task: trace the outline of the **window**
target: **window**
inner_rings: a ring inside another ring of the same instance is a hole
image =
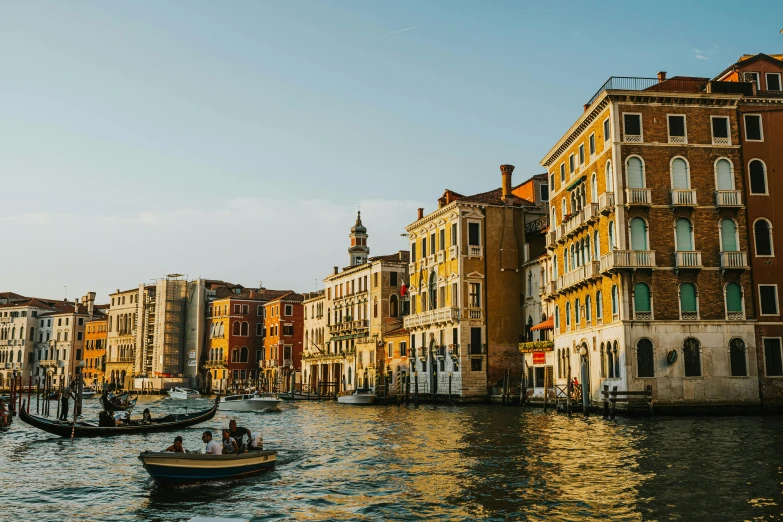
[[[570,154],[568,159],[569,171],[569,175],[573,175],[573,174],[575,170],[575,158],[573,153],[571,154]]]
[[[716,185],[718,190],[734,190],[734,182],[732,165],[730,161],[724,158],[720,158],[715,164],[716,178]]]
[[[540,187],[540,200],[543,201],[548,201],[549,199],[549,185],[545,184],[541,184]]]
[[[565,182],[565,165],[563,162],[560,166],[560,179],[561,183]]]
[[[233,323],[232,330],[232,335],[238,336],[239,334],[240,336],[240,323],[236,321]]]
[[[294,326],[290,324],[284,324],[283,329],[283,335],[286,336],[293,336],[294,334]]]
[[[422,238],[421,243],[421,255],[422,259],[426,258],[427,256],[427,243],[426,238]]]
[[[614,227],[614,225],[613,221],[609,221],[608,232],[608,243],[609,249],[610,251],[615,249]]]
[[[718,145],[730,145],[731,141],[729,133],[729,118],[720,116],[711,116],[712,138],[713,144]]]
[[[766,84],[767,90],[772,91],[782,91],[781,84],[781,77],[780,73],[765,73],[766,80]]]
[[[405,341],[401,341],[403,342],[400,342],[399,355],[400,357],[404,357],[407,356],[407,344]]]
[[[456,246],[458,244],[457,223],[452,223],[451,228],[451,244],[452,246]]]
[[[639,378],[649,378],[654,377],[654,358],[652,342],[648,339],[640,339],[637,344],[636,357],[637,355],[637,374]]]
[[[293,314],[293,305],[289,304],[286,304],[284,310],[285,317],[286,316],[292,316]]]
[[[671,176],[672,188],[676,190],[690,189],[690,183],[688,166],[685,160],[681,158],[674,158],[671,163]]]
[[[263,323],[257,323],[256,326],[256,335],[259,336],[263,336],[264,329],[263,326],[264,326]]]
[[[242,322],[241,325],[241,336],[248,336],[249,334],[249,323],[247,322]]]
[[[619,312],[618,293],[617,286],[613,284],[611,291],[611,298],[612,314],[616,316]]]
[[[755,159],[750,161],[749,166],[750,190],[750,194],[768,194],[767,185],[766,166],[761,160]]]
[[[697,309],[696,290],[695,286],[691,283],[683,283],[680,287],[680,315],[681,319],[697,319],[698,317]]]
[[[699,341],[694,338],[689,338],[685,340],[683,347],[684,369],[685,377],[700,377],[702,374],[701,368],[700,345]]]
[[[779,315],[777,289],[777,285],[758,285],[761,315]]]
[[[395,287],[399,286],[398,285],[398,272],[393,271],[389,273],[390,277],[390,286]]]
[[[763,132],[761,122],[761,115],[744,114],[745,130],[745,136],[747,141],[763,141]]]
[[[585,151],[584,144],[580,144],[578,149],[579,157],[579,161],[580,165],[584,165],[585,161]]]
[[[642,142],[642,128],[641,115],[637,114],[623,113],[624,135],[624,140],[627,142]]]
[[[469,307],[476,308],[480,308],[481,306],[480,283],[469,283]]]
[[[83,333],[81,332],[77,332],[77,341],[81,341],[83,337]]]
[[[594,233],[593,248],[593,254],[594,260],[599,261],[600,261],[600,235],[598,230],[597,229]]]
[[[560,328],[560,319],[559,308],[560,307],[556,306],[554,315],[555,329],[557,332]]]
[[[575,316],[575,326],[577,329],[580,325],[581,323],[581,311],[580,300],[577,298],[575,302],[574,312]]]
[[[592,320],[592,302],[591,297],[592,296],[588,295],[585,298],[585,318],[588,323]]]
[[[753,227],[754,231],[755,255],[758,256],[774,256],[771,228],[770,222],[763,218],[760,219],[756,220]]]
[[[602,293],[599,289],[596,294],[596,318],[601,319],[602,317]]]
[[[669,143],[687,143],[686,124],[686,120],[684,115],[669,115],[668,118]]]
[[[647,222],[642,218],[636,217],[631,219],[630,225],[631,237],[631,250],[644,251],[648,249],[647,230]]]
[[[482,371],[483,366],[483,362],[482,359],[471,359],[471,371],[475,371],[478,372]]]
[[[235,314],[239,314],[240,312],[240,306],[239,304],[235,304],[234,307],[234,312]]]
[[[442,250],[446,248],[445,237],[445,229],[440,229],[439,234],[439,239],[440,245],[439,243],[440,250]]]
[[[589,142],[588,140],[589,148],[589,153],[591,157],[595,155],[596,151],[595,140],[595,136],[596,135],[592,134],[589,137]]]
[[[744,81],[750,81],[756,85],[757,90],[761,90],[760,80],[760,76],[758,72],[745,72],[740,74],[743,76],[744,74]]]
[[[765,369],[765,373],[767,377],[783,377],[783,358],[781,352],[781,338],[763,338],[764,347]]]
[[[415,262],[416,260],[416,248],[417,244],[415,242],[411,244],[411,262]]]
[[[399,312],[398,309],[398,300],[396,295],[392,294],[390,297],[390,317],[394,318],[398,317]]]
[[[685,252],[693,251],[693,235],[692,224],[690,220],[685,218],[680,218],[675,221],[675,229],[676,251]]]
[[[628,188],[645,188],[645,183],[643,165],[641,159],[637,157],[630,157],[627,162],[627,178]]]
[[[437,273],[434,271],[430,274],[428,291],[429,295],[429,299],[430,309],[433,310],[438,308],[438,303],[437,280]],[[376,306],[377,304],[377,297],[376,299]]]
[[[735,283],[728,283],[725,288],[726,309],[730,319],[734,315],[741,319],[742,318],[743,306],[742,290],[739,284]]]
[[[733,338],[729,344],[729,351],[731,371],[731,376],[738,377],[743,377],[747,376],[746,346],[743,340],[739,338]]]
[[[435,233],[431,233],[433,234],[430,234],[430,248],[429,250],[432,256],[436,251],[436,237]],[[375,287],[377,287],[377,273],[375,274],[374,283]]]
[[[721,252],[734,252],[738,251],[737,230],[736,222],[733,219],[726,218],[722,219],[720,224],[721,246]]]
[[[609,140],[611,136],[610,125],[610,119],[606,118],[603,123],[603,128],[604,140],[605,142]]]
[[[651,307],[650,288],[646,283],[640,282],[634,286],[634,310],[636,315],[636,319],[651,319]]]
[[[476,222],[468,222],[468,245],[475,246],[481,245],[480,238],[480,224]]]
[[[607,161],[605,168],[605,185],[606,183],[605,192],[613,192],[614,186],[614,179],[611,161]]]
[[[570,302],[567,302],[565,306],[566,329],[569,330],[571,325],[571,306]]]

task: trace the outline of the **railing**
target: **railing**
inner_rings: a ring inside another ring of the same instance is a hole
[[[712,144],[715,145],[721,146],[722,145],[731,145],[731,141],[730,137],[713,137],[712,140]]]
[[[651,205],[651,190],[646,188],[626,188],[626,204],[631,205]]]
[[[40,360],[38,364],[42,367],[52,367],[57,366],[57,360],[51,359],[47,359],[43,360]]]
[[[457,245],[454,245],[449,248],[449,259],[456,259],[458,256],[459,250]]]
[[[702,268],[702,258],[701,251],[676,251],[676,268]]]
[[[727,317],[726,315],[727,320],[744,320],[745,316],[744,311],[727,311]]]
[[[519,343],[519,351],[522,353],[530,353],[536,351],[549,351],[553,350],[554,346],[554,341],[548,340],[541,341],[523,342]]]
[[[721,207],[737,207],[742,206],[742,200],[741,191],[737,190],[715,190],[716,206]]]
[[[613,192],[606,192],[599,195],[599,209],[601,213],[609,213],[615,205],[615,200]]]
[[[412,274],[416,272],[416,263],[414,262],[410,263],[409,264],[409,274]]]
[[[0,317],[0,323],[9,323],[13,320],[12,319],[11,317]]]
[[[648,268],[656,266],[655,257],[655,251],[629,250],[615,250],[601,257],[600,266],[601,273],[612,269],[623,268]]]
[[[635,320],[644,321],[648,321],[652,320],[652,312],[650,311],[639,311],[635,312]]]
[[[593,222],[598,216],[598,203],[587,203],[583,210],[585,222],[589,224]]]
[[[720,254],[720,260],[721,268],[726,269],[745,269],[748,267],[747,258],[747,252],[743,251],[731,251],[727,252],[723,251]]]
[[[669,138],[668,143],[671,144],[687,144],[687,136],[674,136],[670,135]]]
[[[217,368],[223,368],[227,365],[228,357],[224,357],[223,359],[211,359],[206,361],[204,367],[208,369]]]
[[[551,295],[557,293],[558,289],[558,282],[556,281],[550,281],[546,284],[545,289],[545,294]]]
[[[486,353],[486,344],[469,344],[468,347],[468,351],[470,355],[480,355]]]
[[[482,319],[483,315],[483,310],[480,308],[469,308],[468,310],[467,317],[470,319]]]
[[[430,254],[432,255],[427,256],[426,260],[426,264],[427,266],[431,266],[435,264],[435,258],[434,254]]]
[[[600,261],[590,261],[585,264],[571,271],[560,278],[557,285],[558,291],[562,291],[586,281],[591,278],[600,276]]]
[[[293,366],[293,360],[291,359],[284,359],[283,362],[283,366],[285,367],[289,367]]]
[[[556,241],[557,239],[555,230],[550,230],[546,235],[546,248],[550,249],[554,249],[556,245]]]
[[[570,236],[578,231],[581,227],[585,225],[584,215],[583,210],[579,210],[573,214],[568,220],[564,222],[564,228],[565,236]]]
[[[531,222],[525,224],[525,230],[526,234],[540,232],[547,228],[549,220],[548,221],[548,216],[545,215]]]
[[[667,92],[678,92],[695,93],[704,92],[726,94],[744,94],[749,96],[753,94],[753,84],[749,82],[729,82],[679,78],[664,80],[657,78],[631,77],[618,77],[612,76],[604,83],[587,103],[588,107],[598,99],[603,92],[609,90]]]
[[[672,206],[687,206],[691,207],[697,205],[696,193],[696,189],[675,189],[671,191],[671,196]]]
[[[681,311],[681,320],[698,320],[698,312],[694,311]]]
[[[483,255],[483,246],[475,245],[469,245],[468,248],[468,257],[482,257]]]
[[[411,328],[439,323],[456,322],[460,320],[460,309],[456,307],[449,307],[440,309],[423,312],[403,317],[403,323],[405,328]]]
[[[443,251],[438,251],[436,254],[436,263],[438,263],[439,264],[444,262],[445,256],[445,252]]]

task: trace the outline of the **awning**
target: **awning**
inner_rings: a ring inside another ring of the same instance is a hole
[[[586,175],[583,175],[576,179],[566,187],[566,190],[570,191],[574,188],[581,183],[586,180]]]
[[[530,328],[531,331],[541,330],[554,329],[554,319],[551,315],[549,318],[539,324],[535,325]]]

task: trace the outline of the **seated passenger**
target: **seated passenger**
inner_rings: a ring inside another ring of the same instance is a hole
[[[231,437],[229,429],[223,429],[222,432],[223,437],[222,442],[222,454],[230,454],[241,453],[235,439]]]
[[[222,455],[222,448],[220,444],[212,439],[212,431],[205,431],[202,436],[202,440],[206,445],[205,454],[216,455]]]
[[[165,451],[168,452],[175,452],[184,453],[186,452],[183,447],[183,438],[180,436],[176,436],[172,445],[168,447]]]

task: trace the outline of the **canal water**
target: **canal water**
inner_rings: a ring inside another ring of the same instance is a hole
[[[405,520],[428,519],[465,520],[576,520],[593,519],[634,520],[778,520],[783,512],[783,417],[601,419],[498,406],[351,407],[334,403],[290,402],[278,413],[219,413],[211,422],[181,431],[187,449],[201,449],[200,432],[225,426],[232,417],[251,430],[262,429],[268,449],[279,450],[276,470],[239,481],[161,489],[153,484],[137,458],[139,451],[163,449],[173,441],[174,433],[65,441],[15,421],[12,430],[0,436],[0,520],[185,520],[194,516],[233,516],[256,520]],[[141,397],[138,407],[148,407],[156,414],[208,408],[208,399],[180,401],[159,397]],[[97,414],[97,399],[85,411]]]

